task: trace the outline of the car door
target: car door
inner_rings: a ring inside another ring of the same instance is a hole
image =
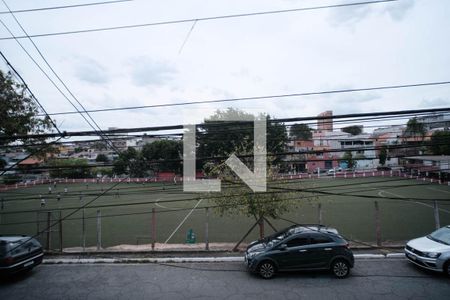
[[[287,247],[283,250],[279,250],[276,256],[277,261],[279,265],[280,269],[284,269],[288,270],[301,268],[301,266],[307,260],[308,252],[305,248],[310,242],[309,236],[304,234],[300,234],[290,238],[280,244],[286,244]]]
[[[310,245],[308,249],[309,251],[309,268],[323,268],[327,267],[331,259],[334,257],[336,249],[334,240],[330,237],[322,233],[316,232],[318,233],[310,233]]]

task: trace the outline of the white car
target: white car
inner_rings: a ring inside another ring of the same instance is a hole
[[[409,241],[404,249],[407,259],[416,265],[426,269],[446,273],[444,274],[450,275],[450,225],[441,228],[424,237],[422,237]]]

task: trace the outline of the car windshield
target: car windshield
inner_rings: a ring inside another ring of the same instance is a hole
[[[267,247],[272,247],[288,236],[290,234],[287,232],[283,232],[277,235],[270,236],[267,243]]]
[[[429,235],[427,237],[432,240],[442,243],[446,245],[450,245],[450,228],[446,227],[444,227],[435,231]]]

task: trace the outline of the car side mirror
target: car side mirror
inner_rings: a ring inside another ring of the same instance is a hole
[[[280,250],[286,250],[287,248],[287,244],[282,244],[277,248]]]

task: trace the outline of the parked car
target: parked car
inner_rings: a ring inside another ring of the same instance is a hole
[[[450,276],[450,225],[441,228],[424,237],[422,237],[409,241],[404,249],[407,259],[416,265],[423,268],[444,273]]]
[[[332,176],[336,174],[342,173],[343,172],[342,168],[336,168],[328,170],[327,175],[331,175]]]
[[[392,170],[391,167],[387,166],[378,166],[377,169],[377,171],[388,171]]]
[[[272,278],[277,272],[284,271],[313,270],[331,270],[334,275],[339,278],[343,278],[348,276],[354,264],[354,257],[347,241],[342,238],[335,229],[319,225],[295,225],[274,234],[263,239],[251,243],[247,248],[245,255],[245,261],[248,269],[266,279]]]
[[[27,271],[40,264],[43,258],[43,252],[41,244],[35,239],[28,236],[23,235],[21,236],[0,236],[0,275],[6,276],[23,271]]]

